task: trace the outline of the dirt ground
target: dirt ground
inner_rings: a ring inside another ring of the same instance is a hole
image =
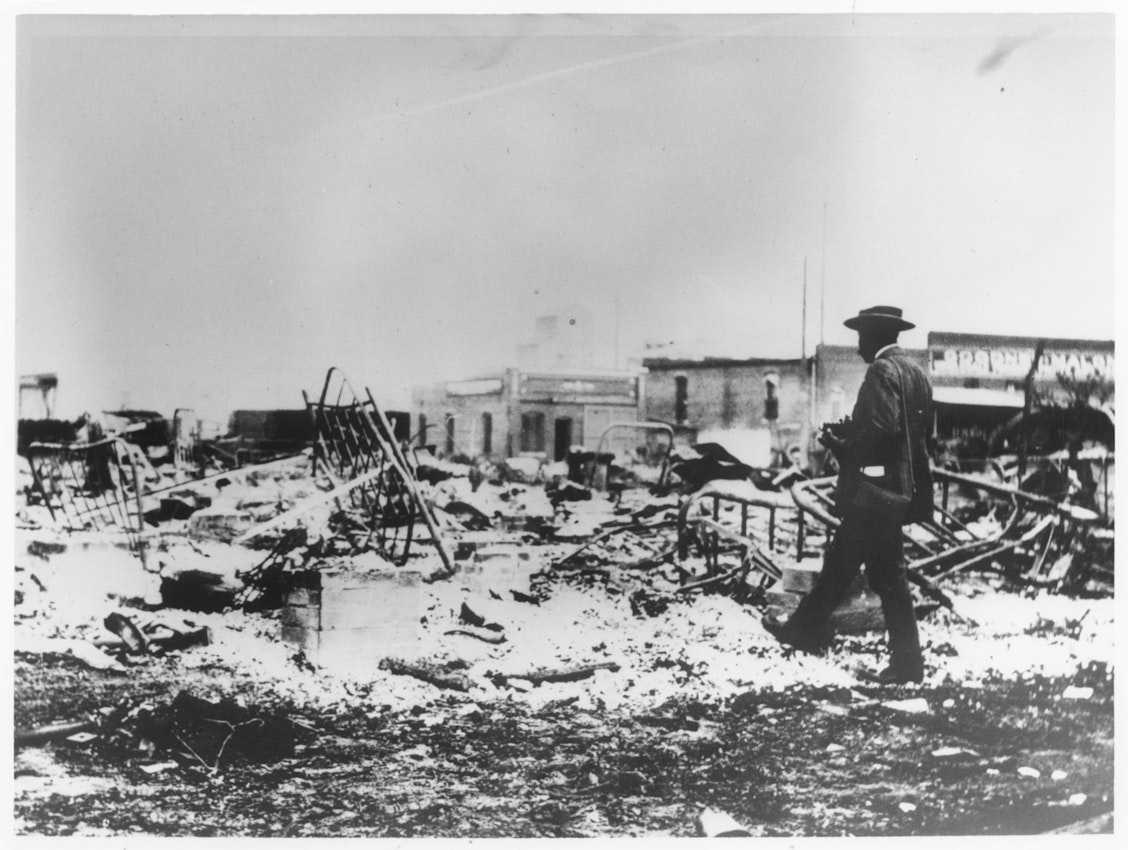
[[[15,810],[18,832],[25,835],[298,836],[382,837],[690,836],[702,809],[721,809],[758,836],[1036,834],[1111,814],[1113,803],[1113,681],[1106,667],[1087,667],[1073,676],[992,681],[973,689],[954,684],[919,688],[851,689],[798,686],[776,691],[751,690],[723,700],[673,700],[645,714],[589,711],[551,703],[538,710],[508,700],[485,706],[441,695],[407,711],[382,710],[378,695],[359,687],[351,700],[314,711],[240,679],[238,670],[210,668],[187,678],[173,659],[115,679],[62,661],[17,664],[17,687],[34,678],[39,698],[70,713],[145,695],[154,703],[169,703],[184,688],[215,687],[290,725],[294,752],[266,765],[233,749],[214,769],[186,762],[152,776],[142,771],[153,755],[116,741],[81,744],[65,741],[17,754]],[[1079,682],[1092,683],[1091,700],[1062,700],[1062,690]],[[906,713],[884,703],[907,698],[926,700],[927,713]]]
[[[1066,598],[1020,586],[990,572],[969,573],[944,585],[962,616],[937,609],[921,616],[928,671],[923,685],[875,687],[860,674],[885,663],[882,634],[840,635],[829,655],[819,659],[780,648],[758,625],[763,600],[715,594],[667,595],[652,573],[635,570],[545,569],[576,543],[526,544],[537,602],[447,580],[421,588],[427,642],[419,654],[464,677],[469,687],[456,691],[384,670],[366,675],[334,675],[281,639],[278,611],[203,613],[169,609],[153,599],[160,571],[228,558],[230,546],[175,542],[148,572],[121,549],[71,546],[68,552],[44,551],[44,529],[27,520],[18,541],[13,717],[18,731],[85,721],[88,730],[19,744],[14,755],[14,831],[22,836],[456,837],[675,837],[699,835],[710,814],[724,813],[750,836],[929,836],[1112,832],[1114,799],[1114,669],[1111,598]],[[212,644],[139,655],[117,651],[103,670],[75,646],[110,637],[102,623],[108,611],[124,615],[148,629],[157,621],[211,629]],[[460,603],[467,602],[505,626],[506,643],[494,646],[448,634]],[[585,679],[532,685],[514,671],[588,664],[603,665]],[[574,509],[571,523],[612,515],[607,503]],[[774,557],[786,563],[791,539],[782,531]],[[357,655],[380,655],[381,646],[357,645]],[[262,552],[232,556],[241,569]],[[665,603],[640,606],[640,591]]]

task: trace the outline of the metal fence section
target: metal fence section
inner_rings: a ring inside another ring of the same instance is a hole
[[[933,468],[933,477],[939,492],[933,521],[906,526],[903,533],[909,576],[932,582],[976,566],[997,568],[1036,584],[1058,588],[1077,581],[1084,559],[1078,559],[1074,570],[1074,556],[1112,533],[1107,521],[1092,510],[987,480]],[[810,516],[832,530],[842,522],[834,513],[833,489],[837,478],[831,477],[798,482],[791,492],[799,513],[797,557],[803,557],[806,518]],[[969,506],[994,518],[989,524],[965,519]],[[963,505],[955,505],[957,487]]]
[[[729,551],[737,552],[741,581],[751,569],[758,573],[760,587],[770,587],[782,578],[782,571],[769,556],[775,545],[776,512],[783,504],[778,493],[758,493],[749,482],[713,481],[681,502],[676,525],[678,530],[677,557],[683,561],[689,554],[691,543],[695,543],[705,560],[709,578],[721,572],[720,556]],[[765,550],[749,526],[749,507],[764,508],[768,513],[768,544]],[[721,521],[721,506],[737,509],[740,521],[738,528]],[[702,508],[712,508],[705,514],[699,513]]]
[[[344,514],[342,530],[361,548],[370,546],[398,566],[407,562],[420,520],[429,533],[447,571],[453,573],[453,566],[429,505],[420,493],[414,473],[396,441],[390,424],[367,390],[363,398],[356,393],[343,373],[335,367],[328,371],[320,396],[314,402],[303,392],[315,429],[314,465],[316,474],[323,476],[332,487],[343,489],[337,501]],[[357,486],[345,486],[355,481]]]
[[[33,442],[27,450],[36,495],[48,509],[54,522],[69,530],[121,531],[127,535],[130,550],[138,554],[144,563],[143,524],[140,488],[133,455],[126,443],[118,438],[108,438],[96,442],[67,444]]]

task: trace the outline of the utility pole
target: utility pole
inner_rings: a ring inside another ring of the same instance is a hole
[[[806,360],[806,339],[807,317],[807,255],[804,256],[803,271],[802,302],[802,319],[801,342],[801,359]]]
[[[614,369],[620,369],[620,297],[617,293],[614,300]]]
[[[1037,341],[1031,365],[1024,382],[1024,402],[1022,412],[1018,465],[1018,485],[1021,489],[1026,473],[1028,454],[1029,432],[1028,421],[1033,404],[1035,392],[1035,380],[1046,344],[1046,340]]]
[[[820,344],[825,344],[825,291],[826,269],[827,229],[828,186],[824,191],[822,257],[822,262],[820,288],[820,331],[819,338]]]

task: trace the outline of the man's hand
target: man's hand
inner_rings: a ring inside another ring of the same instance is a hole
[[[820,444],[829,449],[840,460],[845,450],[846,444],[845,440],[828,431],[822,430],[818,438]]]
[[[853,422],[847,417],[840,421],[824,424],[820,430],[818,438],[820,444],[829,449],[840,463],[845,459],[847,452],[847,441],[853,430]]]

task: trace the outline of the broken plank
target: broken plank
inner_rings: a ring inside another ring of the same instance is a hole
[[[470,680],[464,674],[442,671],[428,665],[414,664],[396,658],[384,658],[378,665],[380,669],[386,670],[396,675],[408,675],[426,682],[440,688],[463,691],[470,691]]]
[[[531,672],[518,674],[496,674],[493,680],[503,682],[509,679],[523,679],[534,684],[539,684],[545,682],[568,682],[581,680],[590,677],[598,670],[605,669],[615,673],[621,668],[617,662],[600,662],[591,664],[577,665],[554,669],[539,669]]]

